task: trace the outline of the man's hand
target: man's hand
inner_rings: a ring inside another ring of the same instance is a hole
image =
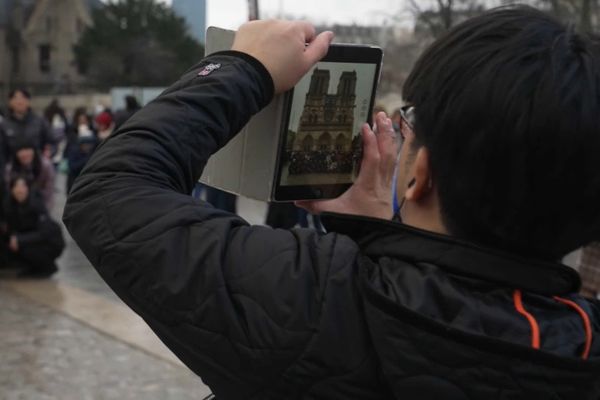
[[[231,49],[249,54],[262,63],[270,73],[274,83],[276,93],[280,93],[290,89],[305,75],[312,66],[326,55],[333,36],[332,32],[327,31],[317,35],[314,28],[310,23],[275,20],[266,20],[262,21],[253,21],[240,26]]]
[[[294,204],[314,214],[318,214],[322,212],[333,212],[366,216],[384,219],[391,219],[393,215],[393,202],[392,183],[399,150],[400,142],[392,126],[392,121],[381,111],[376,118],[374,133],[366,123],[362,130],[363,144],[363,157],[360,172],[354,184],[346,192],[336,199],[319,201],[298,201]]]
[[[19,248],[18,240],[16,236],[14,235],[13,234],[10,238],[9,243],[9,249],[13,252],[18,252]]]

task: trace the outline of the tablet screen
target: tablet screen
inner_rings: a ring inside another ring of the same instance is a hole
[[[350,186],[356,177],[360,165],[362,145],[360,138],[362,125],[369,121],[380,64],[372,62],[341,62],[323,61],[316,64],[294,88],[289,100],[287,121],[283,135],[283,145],[280,150],[278,178],[275,194],[275,200],[288,200],[326,198],[337,196]]]

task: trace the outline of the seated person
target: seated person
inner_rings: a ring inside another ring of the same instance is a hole
[[[76,137],[69,143],[65,152],[65,155],[68,161],[67,192],[69,192],[73,183],[82,170],[85,165],[90,158],[98,143],[98,139],[92,130],[87,129],[85,125],[81,125]]]
[[[47,213],[40,195],[29,187],[26,178],[20,176],[11,179],[9,187],[10,191],[4,205],[4,213],[6,220],[5,229],[8,263],[17,265],[22,270],[20,275],[34,277],[47,277],[58,271],[55,261],[62,252],[64,243],[60,227]]]
[[[36,190],[43,196],[44,204],[47,210],[51,210],[53,206],[55,178],[55,171],[51,161],[45,157],[41,156],[32,141],[23,140],[17,143],[11,162],[7,165],[5,173],[5,180],[8,184],[14,178],[18,176],[25,177],[29,185]]]

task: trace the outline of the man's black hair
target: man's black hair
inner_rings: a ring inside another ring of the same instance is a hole
[[[20,93],[28,99],[31,99],[31,95],[29,91],[26,89],[22,87],[17,87],[19,88],[15,88],[9,91],[8,96],[9,99],[11,99],[16,95],[14,94]]]
[[[37,180],[42,171],[42,163],[41,156],[33,140],[29,138],[26,137],[22,138],[17,138],[15,141],[15,145],[12,157],[12,167],[11,174],[28,177],[28,170],[31,170],[32,176],[30,177]],[[18,152],[24,149],[32,149],[34,153],[33,162],[31,166],[22,165],[17,155]],[[28,181],[28,185],[31,186],[32,182]]]
[[[496,9],[458,25],[424,52],[405,83],[403,93],[405,100],[415,106],[417,141],[428,149],[433,177],[437,186],[443,220],[450,234],[464,239],[526,255],[556,259],[576,248],[600,237],[600,46],[597,38],[581,35],[542,12],[529,7],[518,6]]]

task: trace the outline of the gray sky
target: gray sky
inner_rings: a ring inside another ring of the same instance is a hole
[[[261,18],[291,15],[297,18],[305,18],[314,23],[328,22],[370,24],[381,24],[392,15],[396,15],[404,2],[397,0],[379,0],[375,1],[353,0],[259,0],[259,9],[261,13]],[[247,18],[247,0],[208,0],[208,22],[230,23],[234,17],[238,18],[239,24]]]
[[[262,18],[271,18],[279,16],[292,16],[296,18],[304,18],[315,24],[319,24],[324,22],[348,24],[355,23],[362,25],[380,25],[400,16],[406,19],[410,19],[410,15],[405,12],[405,0],[374,0],[370,1],[360,0],[259,0],[259,8]],[[217,26],[230,29],[236,29],[247,20],[248,14],[247,0],[207,0],[207,26]],[[171,0],[160,0],[170,4]]]

